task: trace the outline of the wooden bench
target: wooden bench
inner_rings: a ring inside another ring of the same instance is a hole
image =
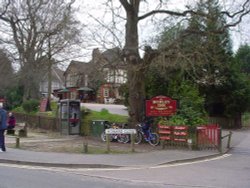
[[[15,127],[13,129],[7,130],[7,134],[10,135],[16,135],[20,137],[27,137],[27,127],[26,123],[16,123]]]

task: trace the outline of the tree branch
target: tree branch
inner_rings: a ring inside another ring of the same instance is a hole
[[[249,14],[250,12],[250,0],[246,0],[244,4],[242,5],[242,9],[237,12],[236,12],[232,14],[231,14],[227,11],[222,11],[221,14],[223,14],[230,18],[234,18],[238,16],[240,16],[237,18],[239,19],[235,21],[235,22],[227,24],[225,27],[226,28],[233,27],[237,25],[242,21],[243,17]]]
[[[151,11],[141,16],[139,16],[138,20],[142,20],[146,18],[152,16],[150,15],[159,14],[166,14],[174,16],[181,16],[183,17],[187,15],[188,14],[198,14],[198,13],[192,10],[187,10],[183,12],[178,12],[167,10],[154,10],[152,11]],[[204,13],[203,16],[205,16]]]
[[[0,19],[5,19],[3,17],[6,13],[11,2],[9,1],[11,0],[8,0],[8,1],[5,7],[4,6],[4,10],[0,15]]]
[[[127,0],[120,0],[121,5],[122,4],[126,11],[129,11],[131,9],[131,5],[129,4]]]

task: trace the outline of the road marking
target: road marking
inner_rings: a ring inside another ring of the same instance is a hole
[[[233,154],[226,154],[216,157],[208,159],[199,160],[188,162],[177,163],[173,164],[169,164],[157,166],[151,167],[149,167],[153,169],[160,168],[173,167],[178,166],[182,166],[186,165],[195,164],[199,163],[212,161],[217,160],[223,159],[228,157],[232,155]]]
[[[211,161],[223,159],[228,157],[232,155],[230,154],[224,154],[224,155],[208,159],[199,160],[188,162],[184,162],[180,163],[170,164],[155,166],[138,166],[132,167],[134,166],[129,167],[113,168],[76,168],[52,167],[34,166],[26,165],[14,164],[0,163],[0,166],[7,167],[17,168],[35,170],[42,170],[58,172],[79,172],[98,171],[124,171],[135,170],[150,169],[154,169],[171,167],[175,167],[193,164]]]

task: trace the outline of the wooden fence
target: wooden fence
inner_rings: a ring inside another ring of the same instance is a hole
[[[47,130],[56,131],[60,131],[60,119],[58,118],[53,117],[49,117],[38,115],[29,115],[21,113],[16,113],[16,112],[14,113],[17,122],[26,122],[29,128],[39,128]]]
[[[220,150],[221,146],[221,129],[218,124],[210,124],[208,125],[200,126],[196,128],[196,136],[197,136],[196,140],[196,144],[199,150],[200,149],[216,149]]]
[[[210,149],[216,149],[220,151],[221,151],[222,147],[222,139],[228,137],[228,142],[227,147],[229,148],[230,147],[231,133],[223,137],[221,135],[221,129],[219,125],[217,124],[207,124],[209,125],[204,125],[196,127],[195,129],[191,129],[190,130],[188,126],[174,126],[158,125],[158,131],[160,140],[163,148],[166,146],[172,148],[170,147],[176,148],[181,147],[185,147],[191,149],[205,150]]]
[[[218,124],[223,128],[234,128],[236,127],[235,122],[233,118],[221,117],[209,117],[208,121],[210,125],[211,124]]]

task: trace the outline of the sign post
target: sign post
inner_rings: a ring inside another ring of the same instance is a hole
[[[111,152],[110,151],[110,138],[109,138],[111,134],[130,134],[131,140],[131,152],[134,152],[135,151],[134,146],[135,140],[134,142],[136,131],[136,129],[107,129],[105,130],[107,145],[107,153]]]
[[[108,134],[106,134],[106,138],[107,146],[107,153],[110,153],[110,135]]]

